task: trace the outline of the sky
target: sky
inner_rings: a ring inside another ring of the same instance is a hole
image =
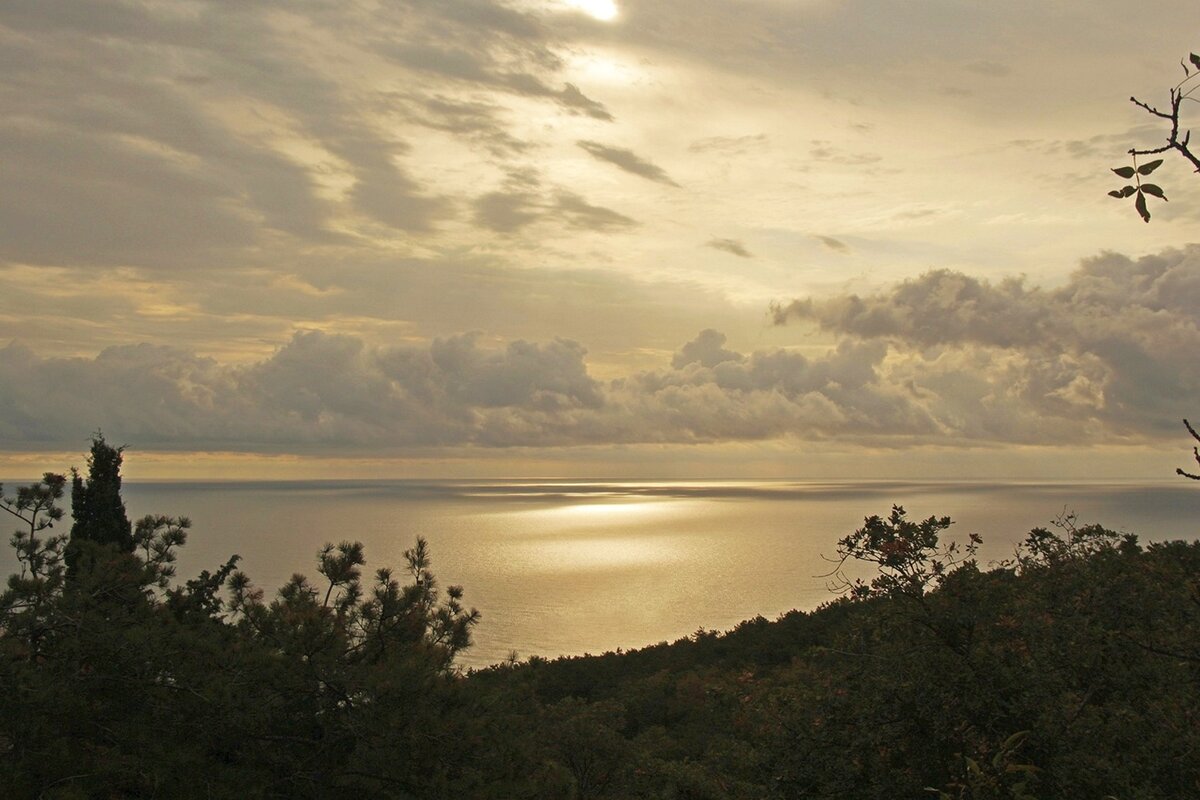
[[[1155,175],[1168,196],[1145,225],[1128,202],[1108,198],[1129,148],[1159,145],[1167,130],[1127,101],[1131,94],[1160,106],[1200,43],[1196,3],[1168,0],[1139,6],[1140,20],[1116,0],[891,2],[862,0],[4,0],[0,19],[0,475],[29,475],[79,462],[94,430],[130,447],[129,474],[142,477],[575,476],[650,478],[747,477],[1164,477],[1191,460],[1181,418],[1200,413],[1200,178],[1170,157]]]

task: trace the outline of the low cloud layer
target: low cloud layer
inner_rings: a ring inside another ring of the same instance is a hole
[[[440,338],[425,344],[373,346],[353,336],[303,332],[258,363],[228,366],[183,350],[147,345],[110,347],[94,358],[45,359],[19,343],[0,350],[0,442],[25,447],[74,443],[99,426],[115,438],[147,448],[266,450],[320,447],[372,452],[443,446],[493,447],[744,441],[784,438],[854,442],[876,447],[915,444],[1062,444],[1135,443],[1178,434],[1178,419],[1196,408],[1200,377],[1200,247],[1132,260],[1112,253],[1089,260],[1061,288],[1043,289],[1015,279],[994,284],[951,271],[931,272],[870,297],[847,295],[795,301],[774,311],[779,323],[803,321],[835,336],[836,342],[821,353],[780,347],[745,353],[730,348],[724,334],[709,328],[679,347],[667,365],[603,382],[589,374],[584,346],[571,340],[494,342],[477,333]]]
[[[1136,259],[1110,253],[1087,260],[1059,289],[1042,289],[1015,278],[994,284],[948,270],[933,271],[872,296],[849,295],[796,301],[774,309],[775,322],[810,321],[829,333],[861,341],[887,342],[915,393],[934,391],[944,400],[956,398],[968,433],[988,423],[999,438],[1028,439],[1031,419],[1043,420],[1047,437],[1094,427],[1114,435],[1136,437],[1176,430],[1180,416],[1195,412],[1200,382],[1200,246]]]
[[[707,329],[677,351],[669,367],[602,383],[588,375],[583,346],[567,340],[488,347],[478,333],[438,339],[425,346],[370,347],[354,336],[301,332],[271,357],[250,366],[232,367],[181,350],[147,345],[108,348],[93,359],[43,359],[19,344],[0,350],[0,439],[10,445],[54,444],[75,439],[98,426],[115,437],[145,447],[281,450],[315,445],[359,449],[473,445],[488,447],[636,443],[677,443],[767,439],[787,435],[823,437],[862,429],[933,433],[935,428],[904,395],[879,383],[877,374],[887,348],[875,343],[845,344],[816,359],[782,349],[745,355],[726,348],[723,334]]]

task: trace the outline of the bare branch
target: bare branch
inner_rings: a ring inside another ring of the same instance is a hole
[[[1183,419],[1183,423],[1191,436],[1200,443],[1200,435],[1190,423],[1187,419]],[[1176,473],[1187,478],[1200,481],[1200,474],[1189,473],[1181,468],[1177,468]],[[1200,447],[1193,447],[1193,454],[1197,464],[1200,464]]]
[[[1174,149],[1173,145],[1168,144],[1157,148],[1144,150],[1132,148],[1127,152],[1131,155],[1136,156],[1160,154]]]
[[[1161,112],[1155,108],[1150,106],[1146,103],[1140,101],[1135,97],[1131,96],[1129,101],[1142,108],[1150,114],[1166,119],[1171,120],[1172,116],[1168,114]]]

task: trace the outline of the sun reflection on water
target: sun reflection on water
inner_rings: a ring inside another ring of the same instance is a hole
[[[682,509],[680,507],[681,501],[637,501],[633,502],[603,502],[575,503],[526,513],[539,515],[546,519],[575,524],[588,524],[593,523],[606,525],[641,522],[653,516],[678,515]]]
[[[690,501],[621,499],[598,500],[594,497],[582,502],[567,502],[546,507],[527,508],[502,512],[511,537],[506,544],[504,558],[524,571],[542,573],[616,570],[640,567],[650,568],[689,560],[695,556],[689,540],[678,535],[677,522],[688,517],[683,506],[693,505]]]
[[[562,540],[547,540],[528,543],[522,549],[530,570],[538,572],[560,572],[605,570],[662,564],[684,560],[687,553],[677,543],[664,538],[613,537],[590,537]]]

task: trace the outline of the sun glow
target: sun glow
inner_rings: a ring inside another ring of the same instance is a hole
[[[603,21],[610,21],[616,18],[619,12],[615,0],[568,0],[570,5],[582,11],[595,19]]]

